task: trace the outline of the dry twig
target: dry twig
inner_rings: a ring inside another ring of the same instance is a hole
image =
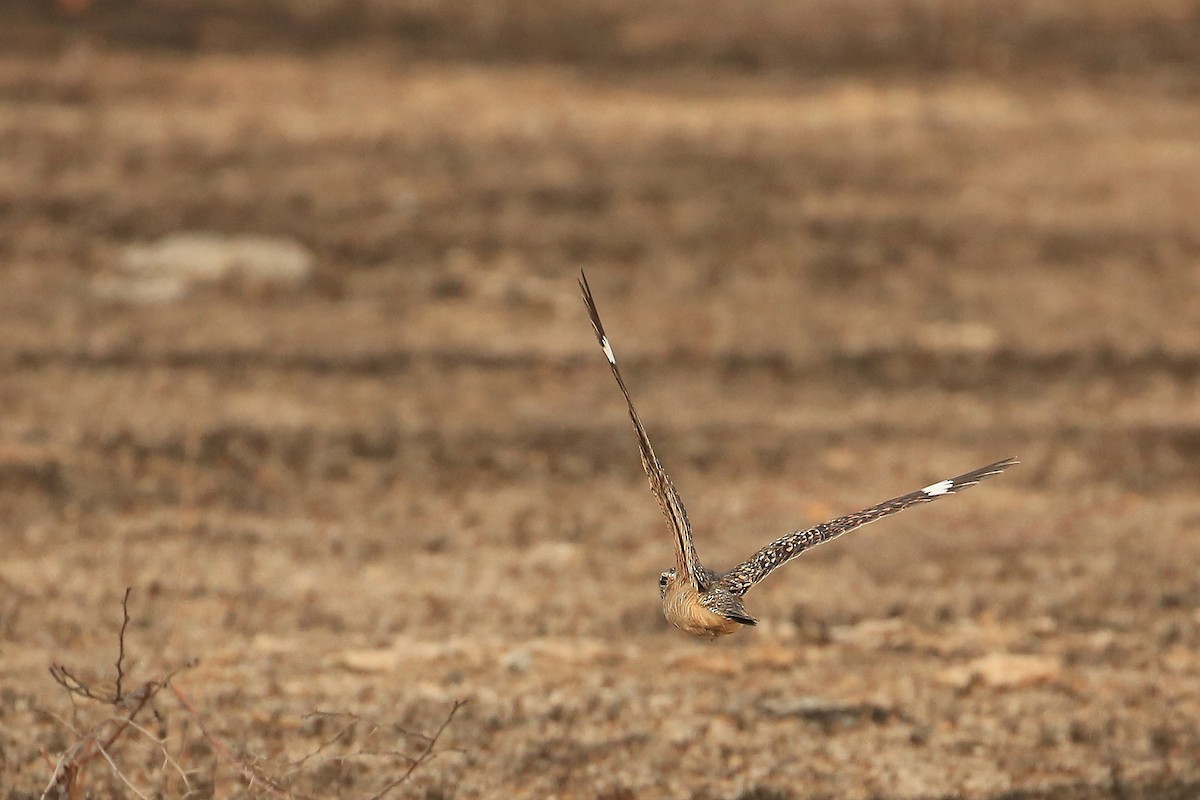
[[[350,720],[336,734],[320,743],[312,752],[274,772],[270,761],[241,755],[210,728],[203,714],[181,689],[171,683],[179,672],[195,665],[195,660],[169,673],[127,689],[126,648],[125,639],[130,619],[128,606],[132,588],[126,588],[122,601],[122,622],[118,636],[116,673],[111,690],[96,689],[60,663],[51,665],[50,674],[74,702],[78,698],[108,706],[117,712],[97,722],[89,730],[71,723],[50,712],[45,714],[72,733],[73,743],[55,759],[44,753],[52,774],[40,796],[41,800],[52,797],[79,800],[89,793],[84,784],[84,775],[92,761],[102,758],[118,781],[136,797],[162,796],[162,786],[156,791],[144,791],[122,770],[116,749],[131,731],[153,744],[163,755],[160,771],[177,773],[189,795],[193,789],[188,772],[169,751],[166,736],[156,736],[136,720],[150,708],[160,720],[164,719],[152,705],[160,692],[168,688],[182,711],[193,721],[216,760],[232,768],[247,790],[260,792],[276,800],[303,800],[305,796],[295,790],[293,778],[312,777],[302,775],[302,767],[312,759],[340,763],[369,756],[401,759],[404,772],[388,778],[369,800],[382,800],[440,752],[437,747],[441,737],[465,701],[456,701],[433,735],[412,731],[398,724],[385,724],[347,712],[314,712],[305,717],[337,717]],[[355,740],[354,727],[361,724],[367,725],[366,738],[387,730],[421,746],[415,756],[397,749],[381,751],[367,749],[360,741],[351,753],[350,746]],[[321,755],[335,746],[344,752],[326,757]]]
[[[256,783],[260,784],[269,795],[284,800],[288,800],[293,796],[273,778],[256,765],[236,755],[230,747],[207,727],[200,713],[176,685],[169,688],[179,704],[192,718],[198,727],[203,737],[220,760],[238,771],[248,788],[253,788]]]
[[[466,704],[464,700],[456,700],[447,716],[432,736],[427,737],[427,742],[421,753],[414,759],[406,771],[399,777],[391,780],[380,789],[370,800],[380,800],[394,788],[407,781],[418,767],[435,757],[434,748],[443,733],[461,707]]]
[[[127,587],[122,600],[123,619],[118,636],[118,651],[113,691],[110,696],[90,686],[61,664],[53,664],[49,669],[52,678],[73,698],[77,697],[112,706],[121,712],[98,723],[84,735],[55,716],[49,715],[74,732],[78,740],[60,756],[54,765],[49,782],[41,794],[42,799],[54,795],[72,800],[83,796],[83,777],[90,762],[99,757],[107,761],[115,776],[140,797],[145,797],[117,765],[110,752],[130,728],[142,732],[161,749],[167,760],[183,772],[167,750],[163,741],[148,734],[135,720],[179,671],[193,664],[188,664],[162,677],[144,682],[136,690],[125,692],[125,638],[129,621],[128,603],[132,587]]]

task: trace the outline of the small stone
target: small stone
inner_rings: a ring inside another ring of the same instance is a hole
[[[393,649],[377,650],[365,650],[345,651],[339,655],[338,662],[344,667],[355,672],[368,673],[381,673],[394,671],[397,667],[399,661],[397,652]]]
[[[768,698],[760,701],[759,706],[765,713],[778,717],[794,717],[828,726],[836,726],[842,728],[856,727],[867,722],[883,722],[891,715],[888,709],[870,702],[851,702],[815,696]]]
[[[742,664],[734,659],[724,654],[702,653],[689,652],[672,657],[669,662],[672,669],[695,672],[699,672],[728,677],[733,677],[741,673]]]
[[[867,650],[877,650],[901,647],[909,643],[908,630],[905,620],[898,618],[868,619],[853,625],[838,626],[831,629],[830,637],[835,643],[854,645]]]
[[[992,688],[1014,688],[1030,686],[1055,680],[1061,675],[1061,667],[1057,659],[1042,656],[999,653],[993,653],[973,660],[967,664],[948,668],[940,672],[939,679],[942,683],[960,689],[965,689],[976,683]]]
[[[503,668],[515,673],[523,673],[529,670],[533,662],[533,656],[528,650],[520,649],[508,651],[500,660],[500,663]]]

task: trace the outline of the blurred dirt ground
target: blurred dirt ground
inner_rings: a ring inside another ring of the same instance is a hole
[[[112,680],[123,589],[132,585],[127,670],[140,681],[200,659],[175,679],[218,738],[296,795],[367,798],[404,770],[454,704],[466,699],[428,762],[388,796],[436,798],[1192,798],[1200,796],[1200,125],[1200,19],[1193,3],[872,3],[640,4],[95,2],[80,12],[14,2],[0,63],[0,797],[39,797],[59,756],[109,710],[70,700],[46,672],[57,661],[100,686]],[[1024,464],[963,496],[903,514],[807,554],[748,596],[762,626],[712,644],[686,637],[662,621],[655,582],[672,557],[618,394],[593,340],[574,282],[584,267],[657,448],[688,503],[705,560],[727,567],[773,537],[1011,454]],[[248,786],[166,694],[151,725],[179,770],[140,734],[110,753],[129,785],[101,760],[88,767],[89,796],[271,796],[269,785]],[[248,234],[303,254],[289,279],[233,271],[181,278],[182,262],[139,273],[134,254],[179,233],[202,250]]]

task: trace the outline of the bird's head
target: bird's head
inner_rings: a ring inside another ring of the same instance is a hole
[[[660,593],[660,597],[665,597],[669,586],[675,581],[676,575],[676,568],[671,568],[661,573],[659,581]]]

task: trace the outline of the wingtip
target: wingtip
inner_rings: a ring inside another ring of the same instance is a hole
[[[1021,463],[1017,457],[1011,457],[993,463],[977,471],[981,479],[992,476],[1001,474],[1006,470],[1011,467]]]
[[[1011,457],[992,463],[981,470],[988,470],[990,474],[996,474],[1002,472],[1009,467],[1017,465],[1021,463],[1019,459],[1015,457]]]

